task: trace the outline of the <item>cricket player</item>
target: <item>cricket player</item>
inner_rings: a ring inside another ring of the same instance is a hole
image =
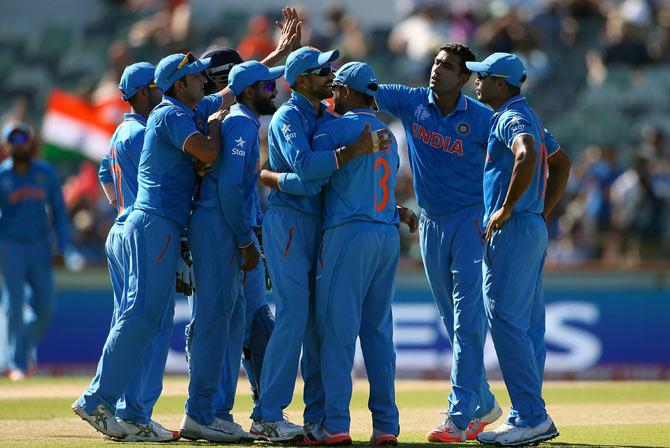
[[[489,389],[484,368],[483,351],[486,334],[486,322],[481,290],[481,251],[483,243],[480,230],[483,214],[482,179],[491,112],[486,106],[460,92],[472,74],[465,66],[466,61],[475,61],[475,55],[463,44],[449,43],[441,47],[435,58],[428,87],[412,88],[401,85],[380,84],[376,97],[378,107],[402,120],[408,142],[410,163],[417,200],[422,210],[419,227],[421,250],[425,271],[435,301],[452,344],[453,356],[451,375],[452,388],[445,420],[426,436],[429,442],[459,442],[472,439],[487,425],[498,419],[502,412]]]
[[[203,98],[203,91],[206,80],[202,73],[211,61],[199,61],[191,54],[171,54],[161,60],[155,70],[155,82],[164,93],[163,101],[153,109],[148,118],[138,171],[138,193],[133,209],[125,221],[123,240],[128,262],[126,268],[127,308],[118,318],[106,341],[98,368],[99,381],[91,385],[72,406],[74,412],[100,432],[114,438],[123,439],[129,434],[114,418],[115,404],[128,387],[151,342],[164,325],[173,326],[175,274],[180,250],[179,238],[186,225],[191,207],[196,175],[193,166],[193,157],[202,162],[209,163],[214,161],[218,153],[220,142],[220,121],[225,112],[219,111],[210,118],[207,136],[197,131],[193,109]]]
[[[305,382],[304,395],[305,404],[304,421],[306,428],[318,427],[324,416],[322,383],[314,320],[314,276],[321,236],[321,200],[316,189],[315,194],[300,196],[274,190],[269,197],[270,206],[264,217],[263,230],[267,260],[276,300],[276,315],[275,326],[266,351],[261,378],[261,421],[255,421],[250,432],[271,441],[301,440],[303,436],[303,428],[283,418],[283,409],[290,404],[294,388],[301,345],[304,351],[300,369]],[[306,180],[324,178],[356,156],[370,151],[372,138],[369,130],[361,133],[356,141],[345,147],[326,152],[311,151],[311,140],[318,125],[334,118],[322,100],[332,96],[333,71],[330,64],[340,56],[338,49],[323,53],[312,47],[303,47],[288,55],[285,70],[285,78],[293,90],[291,97],[274,115],[269,128],[269,163],[274,173],[294,173]]]
[[[53,260],[62,259],[62,254],[69,240],[70,228],[58,176],[50,165],[43,161],[33,159],[33,131],[27,124],[19,122],[9,122],[2,128],[2,142],[11,156],[0,165],[0,267],[4,281],[2,302],[7,316],[9,378],[13,381],[25,380],[26,376],[36,366],[36,345],[45,333],[55,308],[55,300],[52,267]],[[28,316],[24,313],[26,302],[33,312]],[[26,285],[30,286],[31,294],[26,296]],[[54,245],[51,232],[55,231],[56,240]]]
[[[118,211],[117,217],[108,235],[105,247],[114,297],[114,307],[111,325],[112,329],[120,315],[124,313],[128,303],[123,296],[126,292],[124,271],[127,261],[123,249],[123,231],[125,221],[131,211],[137,195],[137,172],[144,139],[147,118],[152,109],[161,102],[162,92],[154,82],[155,67],[146,61],[129,65],[123,72],[119,86],[123,99],[131,105],[131,113],[124,114],[124,120],[117,128],[110,141],[108,154],[103,158],[99,172],[100,182],[109,201]],[[125,392],[116,404],[116,420],[127,432],[126,441],[170,441],[179,439],[179,431],[169,431],[151,418],[153,408],[161,392],[165,361],[168,353],[171,330],[166,319],[165,324],[149,346],[140,366]],[[100,380],[97,374],[93,381],[94,386]]]
[[[186,413],[181,431],[184,438],[226,442],[254,439],[232,421],[215,418],[213,400],[220,383],[225,351],[230,342],[229,331],[240,288],[240,268],[246,272],[255,269],[259,261],[259,250],[254,228],[256,224],[256,187],[259,170],[259,116],[271,114],[276,110],[272,102],[276,95],[275,80],[283,74],[284,66],[271,69],[255,60],[235,65],[230,72],[229,85],[237,100],[222,125],[222,151],[213,167],[204,177],[199,199],[189,221],[189,239],[194,261],[194,271],[197,288],[193,302],[193,332],[190,347],[190,371],[189,398],[186,404]],[[219,430],[214,434],[202,427]],[[239,372],[239,356],[236,366]]]
[[[557,437],[558,431],[546,410],[541,391],[545,357],[544,333],[545,329],[544,300],[541,277],[547,246],[547,231],[543,213],[549,213],[563,193],[569,172],[570,160],[555,142],[550,142],[552,154],[548,154],[546,133],[540,121],[521,92],[521,87],[526,78],[525,64],[515,55],[506,53],[494,53],[481,62],[466,62],[467,69],[477,73],[476,90],[479,99],[493,108],[495,113],[491,121],[483,183],[485,210],[484,220],[486,243],[483,253],[483,290],[488,320],[503,376],[513,406],[505,422],[493,431],[478,434],[478,441],[504,446],[535,444]],[[545,197],[551,198],[546,204]]]
[[[320,428],[305,434],[306,445],[338,445],[351,443],[349,406],[352,392],[352,372],[357,336],[360,340],[370,386],[369,406],[373,419],[372,445],[396,445],[399,432],[399,416],[395,401],[395,358],[391,304],[394,293],[395,277],[400,248],[398,231],[399,217],[394,192],[399,161],[396,140],[392,139],[390,143],[373,153],[358,158],[332,174],[323,189],[323,240],[317,268],[316,287],[316,326],[320,342],[321,370],[325,395],[325,417]],[[325,123],[316,130],[312,147],[318,151],[331,151],[355,141],[362,130],[368,127],[375,133],[387,127],[373,114],[374,98],[378,88],[376,76],[368,64],[351,62],[344,65],[336,74],[334,82],[334,108],[343,117]],[[416,216],[412,230],[416,231]]]

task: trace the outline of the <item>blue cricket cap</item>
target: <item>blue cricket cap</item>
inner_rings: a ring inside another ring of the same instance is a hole
[[[339,50],[332,50],[324,53],[313,47],[306,46],[291,52],[287,58],[285,69],[285,78],[289,85],[293,85],[299,76],[308,70],[313,69],[334,61],[339,58]]]
[[[153,65],[147,62],[140,62],[127,66],[124,70],[119,84],[119,88],[122,94],[122,100],[127,101],[136,95],[140,87],[148,86],[154,82],[155,68]]]
[[[231,69],[228,78],[229,82],[228,86],[236,96],[239,95],[248,87],[259,81],[265,81],[274,80],[282,76],[285,67],[281,66],[270,68],[263,64],[255,60],[251,60],[236,65]]]
[[[497,52],[492,54],[481,62],[466,62],[466,67],[473,72],[484,73],[499,77],[504,78],[506,82],[517,87],[521,87],[526,78],[526,72],[524,64],[519,57],[513,54]]]
[[[32,139],[33,133],[32,129],[27,123],[16,121],[9,121],[2,129],[2,142],[7,143],[9,142],[9,138],[14,131],[19,131],[23,133],[27,136],[29,140]]]
[[[211,58],[200,59],[196,59],[192,53],[184,54],[179,53],[170,55],[162,59],[158,64],[155,70],[155,82],[161,90],[166,91],[170,89],[174,84],[178,80],[189,74],[202,72],[210,66]]]
[[[378,82],[375,74],[373,70],[368,64],[354,61],[344,65],[336,72],[334,82],[342,85],[346,85],[356,91],[375,97],[378,89]]]

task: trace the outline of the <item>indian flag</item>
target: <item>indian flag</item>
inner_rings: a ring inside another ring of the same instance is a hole
[[[53,90],[49,97],[41,132],[43,143],[43,156],[48,159],[81,159],[85,158],[100,161],[107,151],[109,141],[118,124],[110,118],[106,105],[92,105],[84,99],[76,95],[59,90]]]

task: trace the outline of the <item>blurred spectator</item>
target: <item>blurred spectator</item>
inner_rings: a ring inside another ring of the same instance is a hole
[[[119,82],[124,69],[134,61],[129,49],[124,41],[118,40],[112,43],[107,53],[108,63],[108,69],[96,86],[92,94],[92,103],[97,106],[101,106],[104,115],[107,120],[114,123],[119,123],[123,121],[123,114],[129,111],[127,103],[123,102],[119,93]]]
[[[498,52],[511,52],[527,54],[537,47],[540,37],[538,31],[532,23],[526,23],[522,20],[521,11],[517,8],[509,8],[505,6],[496,12],[497,15],[482,24],[477,31],[476,40],[479,46],[485,49],[487,54]]]
[[[360,29],[358,21],[355,17],[348,15],[342,6],[338,4],[334,4],[326,11],[326,21],[317,34],[315,32],[311,43],[317,48],[324,49],[336,48],[340,50],[340,57],[338,62],[343,63],[356,60],[361,61],[365,59],[367,54],[367,47],[362,30]]]
[[[242,58],[246,60],[261,60],[275,49],[275,44],[273,38],[273,25],[271,20],[265,15],[259,15],[251,18],[247,26],[247,33],[240,42],[237,49]]]
[[[174,48],[183,47],[188,37],[191,12],[191,8],[188,0],[163,0],[158,10],[152,15],[135,23],[130,29],[128,35],[128,41],[132,47],[140,47],[150,43],[158,47],[168,47],[171,43]]]

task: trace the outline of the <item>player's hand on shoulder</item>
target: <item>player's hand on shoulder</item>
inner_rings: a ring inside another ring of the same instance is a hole
[[[220,125],[222,120],[224,119],[227,114],[228,116],[229,110],[227,109],[220,109],[208,117],[208,124],[211,125]]]
[[[398,205],[397,207],[399,215],[400,221],[401,223],[405,223],[409,228],[410,233],[415,233],[418,228],[418,219],[414,211],[406,207]]]
[[[241,268],[244,272],[250,271],[256,268],[259,262],[260,258],[260,254],[256,246],[252,243],[245,247],[240,248],[241,253],[243,258]]]

